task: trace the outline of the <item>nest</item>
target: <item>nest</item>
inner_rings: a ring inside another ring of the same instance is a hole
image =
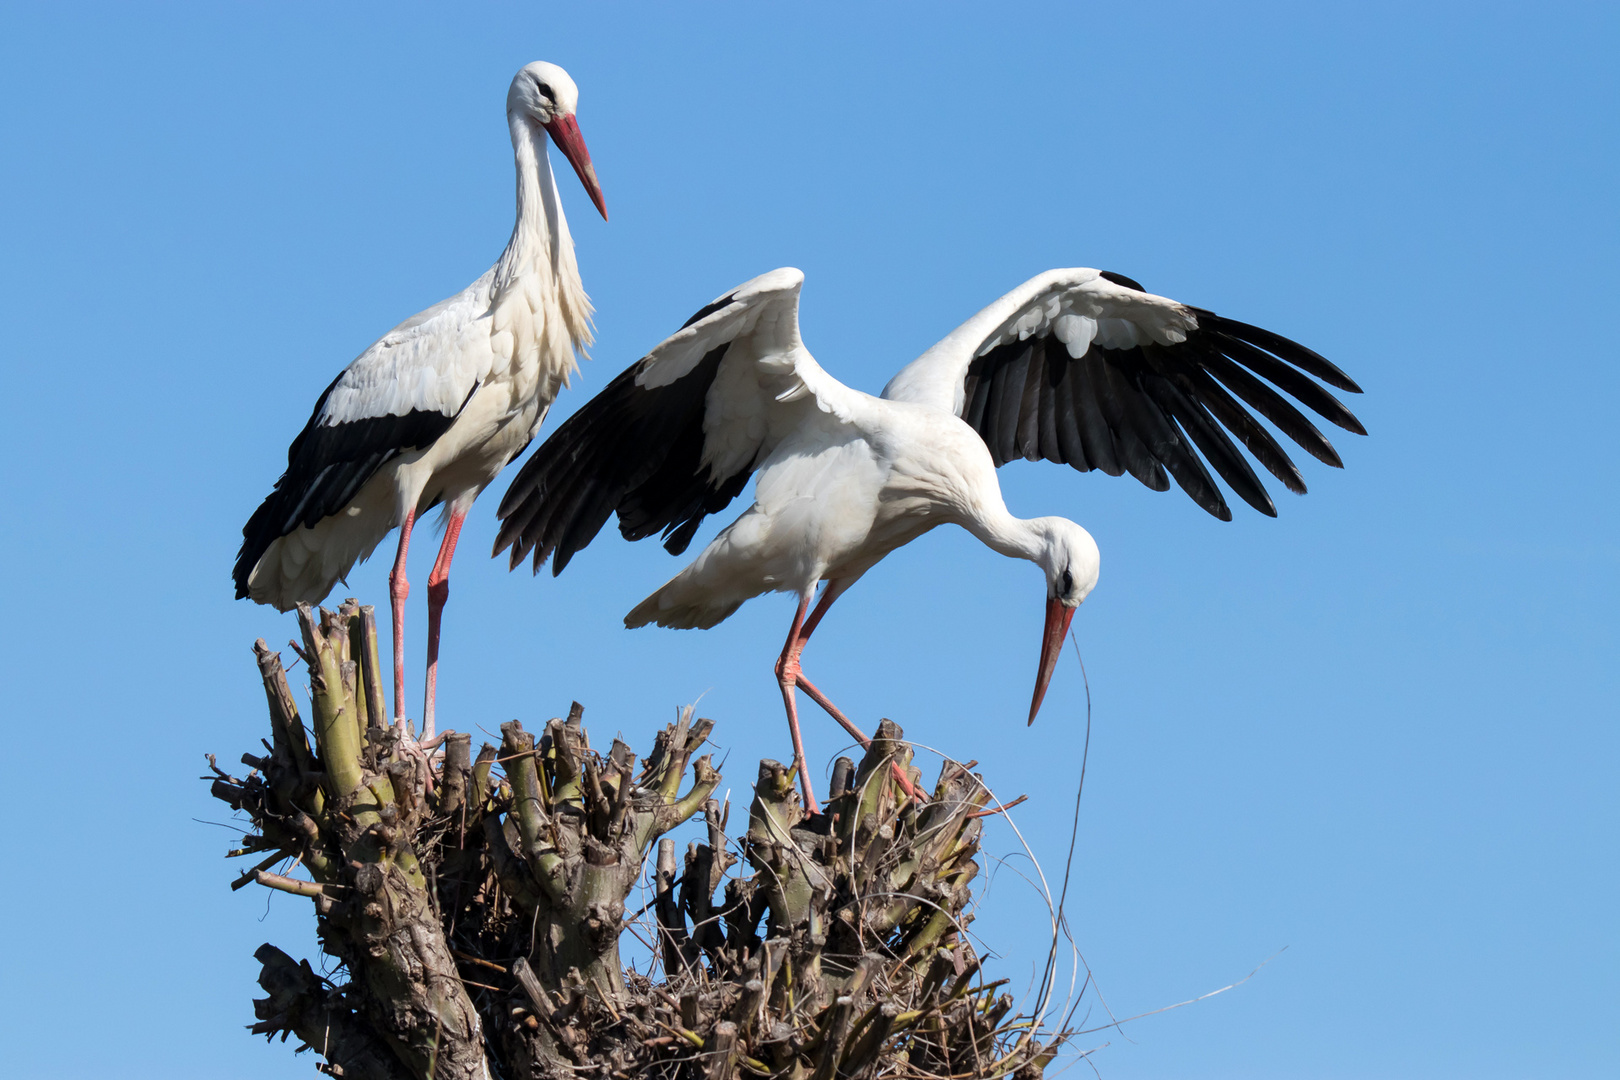
[[[728,836],[730,812],[712,797],[721,775],[699,750],[714,726],[684,709],[640,762],[624,742],[593,750],[578,705],[535,735],[513,721],[473,759],[469,735],[451,733],[436,756],[385,720],[372,612],[350,601],[339,612],[298,610],[314,716],[306,730],[276,653],[256,643],[274,734],[244,779],[214,768],[213,793],[253,823],[240,854],[272,853],[238,878],[311,899],[322,950],[336,961],[335,979],[264,945],[254,1033],[297,1037],[331,1076],[375,1078],[703,1078],[1038,1077],[1064,1039],[1017,1010],[1002,981],[987,981],[965,931],[988,790],[965,766],[946,761],[926,801],[908,798],[897,778],[922,788],[900,728],[884,720],[859,763],[840,757],[822,814],[804,815],[789,767],[761,761],[742,835]],[[637,935],[656,960],[648,973],[625,972],[619,946],[625,933]],[[677,860],[671,829],[700,818],[707,832]],[[626,911],[656,843],[652,900],[639,911]],[[271,871],[291,859],[308,877]]]

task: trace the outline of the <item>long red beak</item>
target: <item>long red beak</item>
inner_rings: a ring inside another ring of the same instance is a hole
[[[566,114],[545,125],[548,134],[569,161],[605,222],[608,218],[604,198],[589,155],[574,114]]]
[[[1041,706],[1069,627],[1077,608],[1064,605],[1060,600],[1052,599],[1047,604],[1041,654],[1036,684],[1027,723],[1032,724]]]

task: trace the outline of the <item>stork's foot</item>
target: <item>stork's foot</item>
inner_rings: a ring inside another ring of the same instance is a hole
[[[448,731],[436,734],[423,733],[421,737],[416,736],[412,731],[408,721],[402,718],[395,721],[394,730],[397,734],[397,750],[416,762],[424,793],[432,793],[435,781],[435,759],[441,755],[435,753],[450,733]]]

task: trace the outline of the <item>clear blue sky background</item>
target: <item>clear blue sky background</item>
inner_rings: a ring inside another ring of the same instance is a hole
[[[464,287],[495,259],[511,229],[513,179],[501,104],[513,70],[539,57],[569,68],[613,220],[597,220],[571,175],[561,184],[600,331],[594,359],[553,416],[562,417],[715,294],[779,264],[804,268],[803,332],[830,372],[867,391],[977,308],[1043,268],[1093,264],[1311,344],[1361,380],[1368,439],[1342,436],[1343,473],[1307,463],[1308,498],[1280,497],[1281,518],[1215,523],[1183,496],[1042,464],[1002,471],[1013,510],[1075,517],[1102,545],[1103,580],[1075,623],[1096,706],[1070,916],[1111,1007],[1123,1017],[1217,988],[1287,946],[1253,981],[1214,1000],[1085,1038],[1103,1077],[1613,1077],[1617,1038],[1617,574],[1615,324],[1620,28],[1610,5],[858,5],[311,6],[102,7],[8,3],[0,11],[0,312],[7,511],[0,657],[10,748],[0,759],[3,1072],[12,1078],[302,1076],[310,1062],[246,1036],[259,942],[310,949],[309,914],[290,898],[229,892],[222,813],[198,780],[204,750],[232,761],[265,730],[249,643],[290,637],[293,620],[230,598],[240,524],[268,490],[317,393],[349,359],[400,319]],[[680,564],[608,530],[558,579],[511,575],[489,559],[495,497],[471,516],[449,606],[441,715],[462,728],[544,720],[578,697],[601,737],[620,730],[640,749],[676,705],[702,696],[740,793],[758,757],[788,752],[770,666],[792,610],[786,597],[758,600],[714,632],[624,631],[620,616]],[[842,602],[807,654],[807,671],[862,722],[892,715],[916,738],[973,758],[1002,793],[1031,795],[1019,819],[1049,873],[1062,866],[1083,733],[1083,682],[1067,657],[1036,728],[1023,727],[1044,599],[1040,574],[944,529],[890,558]],[[1020,982],[1044,953],[1040,912],[1012,872],[997,877],[977,927]],[[385,605],[384,559],[353,575],[352,592]],[[831,723],[810,721],[811,757],[825,763],[843,745]],[[414,706],[425,618],[420,588],[411,612]]]

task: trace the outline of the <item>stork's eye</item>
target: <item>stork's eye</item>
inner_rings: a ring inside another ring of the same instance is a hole
[[[555,95],[552,89],[545,83],[536,80],[536,86],[539,93],[550,100],[555,100]]]
[[[1066,568],[1063,573],[1061,583],[1060,596],[1067,597],[1072,592],[1073,584],[1073,580],[1070,570]]]

